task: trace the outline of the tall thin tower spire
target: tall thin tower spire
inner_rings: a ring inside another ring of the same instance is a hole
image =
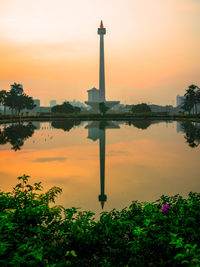
[[[106,101],[105,100],[105,76],[104,59],[104,36],[106,33],[106,29],[104,28],[102,20],[101,21],[100,28],[98,28],[98,33],[100,36],[100,62],[99,69],[99,98],[100,102]]]

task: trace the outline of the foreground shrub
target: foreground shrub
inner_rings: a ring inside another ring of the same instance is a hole
[[[54,187],[45,193],[41,193],[41,183],[35,183],[33,186],[27,183],[29,176],[25,175],[17,179],[21,182],[14,187],[12,192],[6,193],[0,192],[0,266],[108,266],[200,266],[200,249],[199,245],[200,237],[200,193],[190,193],[186,200],[178,194],[172,197],[163,196],[158,200],[152,203],[134,201],[129,207],[120,211],[114,210],[110,212],[103,212],[98,220],[95,220],[94,213],[83,211],[79,211],[76,208],[66,209],[60,206],[53,206],[49,204],[55,201],[55,197],[63,191],[59,187]]]

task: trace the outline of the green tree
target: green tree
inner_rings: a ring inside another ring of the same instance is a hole
[[[200,87],[198,87],[196,91],[196,94],[197,104],[200,104]]]
[[[19,96],[19,95],[23,95],[23,88],[21,84],[13,83],[15,84],[11,85],[11,87],[10,91],[11,91],[15,94]]]
[[[10,86],[11,88],[9,92],[8,91],[7,96],[5,100],[6,106],[7,106],[12,110],[12,114],[13,116],[13,111],[17,109],[22,102],[21,103],[23,92],[23,88],[21,84],[20,84],[15,83]]]
[[[14,91],[10,90],[7,94],[5,101],[5,105],[8,106],[11,110],[12,114],[12,116],[15,108],[16,95]]]
[[[190,115],[191,110],[194,109],[194,113],[198,114],[197,113],[197,104],[199,103],[200,99],[199,87],[196,85],[193,84],[189,86],[187,90],[186,88],[186,93],[184,94],[185,98],[182,108],[184,110],[189,112]]]
[[[12,111],[12,116],[13,114],[14,109],[18,114],[19,115],[21,111],[22,110],[26,108],[27,109],[32,109],[35,107],[33,99],[24,93],[22,86],[22,85],[15,83],[11,86],[11,88],[10,90],[6,95],[5,101],[5,105],[9,107]]]
[[[193,109],[193,103],[189,101],[188,97],[187,96],[184,100],[183,105],[182,103],[181,109],[182,109],[190,114],[191,112],[192,107]]]
[[[135,113],[150,113],[151,112],[151,108],[145,103],[141,103],[141,104],[134,105],[132,108],[132,112]]]
[[[76,109],[68,102],[65,102],[61,105],[57,105],[53,107],[52,107],[51,111],[54,113],[74,113]]]
[[[99,109],[100,113],[104,115],[109,109],[110,108],[106,106],[104,102],[100,102],[102,103],[99,103]]]
[[[18,116],[20,114],[21,110],[25,109],[29,109],[29,110],[33,109],[36,105],[35,105],[33,100],[32,97],[27,96],[29,95],[24,94],[22,95],[18,95],[16,98],[15,103],[15,107],[18,112]]]
[[[33,98],[25,94],[24,95],[25,108],[30,110],[36,107],[36,105],[34,103]]]
[[[74,109],[74,113],[77,114],[81,112],[81,108],[79,107],[75,107],[77,106],[73,107]]]

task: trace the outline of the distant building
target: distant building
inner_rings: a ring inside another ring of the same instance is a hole
[[[132,106],[132,104],[130,108],[127,107],[127,104],[126,106],[123,104],[118,104],[113,107],[112,108],[113,111],[124,111],[122,110],[127,111],[131,110]]]
[[[176,101],[177,106],[179,106],[183,104],[185,97],[186,96],[182,96],[178,95],[177,94]]]
[[[100,102],[99,99],[99,90],[96,88],[94,87],[86,92],[88,92],[88,102]]]
[[[50,103],[50,107],[53,107],[57,105],[56,100],[51,100]]]
[[[40,100],[38,99],[33,99],[34,103],[36,106],[36,107],[40,107]]]
[[[173,106],[171,105],[162,106],[153,104],[149,105],[149,108],[150,106],[152,112],[175,112],[175,110]]]

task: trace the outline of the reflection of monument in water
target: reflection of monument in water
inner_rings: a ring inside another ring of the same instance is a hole
[[[100,121],[96,121],[89,123],[86,127],[88,130],[88,138],[94,141],[98,140],[99,138],[99,143],[100,163],[100,189],[99,202],[101,202],[102,209],[104,207],[104,203],[107,201],[107,197],[105,193],[105,153],[106,133],[105,129],[118,129],[120,128],[116,122],[107,122],[103,121],[99,122]]]
[[[105,92],[105,75],[104,56],[104,36],[106,33],[106,28],[104,28],[103,23],[101,20],[100,28],[98,28],[98,33],[100,36],[100,51],[99,70],[99,90],[95,88],[88,90],[88,101],[84,102],[88,105],[91,106],[94,111],[97,112],[99,109],[99,103],[103,103],[102,102],[108,107],[111,108],[117,104],[121,103],[119,102],[121,101],[106,101]]]

